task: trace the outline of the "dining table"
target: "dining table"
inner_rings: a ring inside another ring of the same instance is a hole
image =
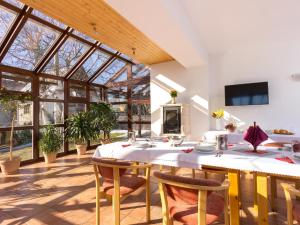
[[[163,166],[180,167],[184,168],[201,169],[205,167],[223,169],[228,175],[228,179],[230,183],[229,191],[230,221],[231,225],[240,225],[240,173],[244,171],[254,173],[257,211],[257,224],[262,225],[269,225],[268,216],[268,177],[272,176],[296,179],[300,179],[300,160],[294,157],[292,151],[283,151],[279,148],[259,146],[258,153],[254,153],[248,144],[230,144],[227,150],[221,150],[215,149],[207,150],[212,147],[208,145],[206,150],[206,146],[196,141],[185,141],[178,146],[174,146],[167,142],[157,141],[158,142],[140,141],[130,144],[126,140],[98,146],[94,153],[93,157],[99,157],[112,158],[139,162],[150,163]]]

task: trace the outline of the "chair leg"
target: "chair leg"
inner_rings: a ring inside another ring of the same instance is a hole
[[[96,225],[100,225],[100,194],[98,189],[96,189]]]
[[[271,181],[271,209],[274,213],[276,211],[276,207],[275,200],[277,197],[277,178],[273,176],[270,177]]]
[[[113,171],[114,173],[114,190],[113,201],[114,219],[114,224],[116,225],[120,225],[120,183],[119,170],[116,168],[115,167]]]
[[[147,223],[150,223],[151,219],[151,193],[150,184],[150,180],[151,179],[147,178],[146,183],[146,217]],[[149,173],[151,172],[146,172]]]
[[[194,177],[196,176],[195,169],[192,169],[192,178],[196,178]]]

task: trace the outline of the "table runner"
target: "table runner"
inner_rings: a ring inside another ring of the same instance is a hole
[[[185,153],[183,150],[194,148],[197,143],[195,142],[185,142],[179,147],[170,147],[168,143],[155,143],[155,146],[150,148],[138,148],[133,146],[123,147],[121,146],[129,143],[126,142],[115,142],[115,143],[99,146],[96,150],[93,157],[106,157],[150,163],[169,166],[193,168],[197,169],[197,168],[201,169],[201,166],[212,166],[238,170],[250,171],[281,175],[286,176],[300,177],[300,161],[294,160],[297,163],[293,164],[274,159],[277,157],[281,157],[281,152],[274,148],[264,147],[259,147],[259,149],[267,150],[274,154],[265,154],[261,155],[241,153],[241,150],[248,149],[248,146],[236,145],[230,150],[223,151],[223,155],[220,157],[215,157],[216,153],[205,154],[195,150],[189,153]]]

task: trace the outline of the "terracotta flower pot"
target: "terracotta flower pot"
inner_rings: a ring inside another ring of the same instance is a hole
[[[82,144],[80,145],[76,145],[77,153],[79,155],[85,155],[86,154],[87,146],[86,144]]]
[[[54,153],[43,153],[46,165],[47,164],[52,163],[56,161],[56,152],[52,152]]]
[[[13,157],[13,159],[11,160],[8,159],[0,162],[0,165],[2,173],[6,175],[17,173],[15,172],[19,169],[20,165],[21,158],[19,157]]]

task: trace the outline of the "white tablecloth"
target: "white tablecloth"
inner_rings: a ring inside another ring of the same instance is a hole
[[[93,157],[105,157],[151,163],[155,164],[179,167],[183,167],[199,169],[203,166],[211,166],[247,171],[252,171],[273,174],[288,176],[299,177],[300,179],[300,161],[294,160],[295,164],[292,164],[274,159],[281,156],[281,152],[273,148],[268,148],[269,153],[261,155],[255,154],[243,153],[243,149],[248,147],[238,145],[230,150],[225,150],[223,155],[220,157],[216,157],[214,153],[207,154],[201,153],[195,149],[189,153],[182,151],[193,147],[197,144],[194,142],[186,142],[180,147],[172,147],[167,143],[156,143],[155,147],[147,148],[138,148],[133,146],[121,147],[128,142],[117,142],[115,143],[99,146],[96,150]]]

